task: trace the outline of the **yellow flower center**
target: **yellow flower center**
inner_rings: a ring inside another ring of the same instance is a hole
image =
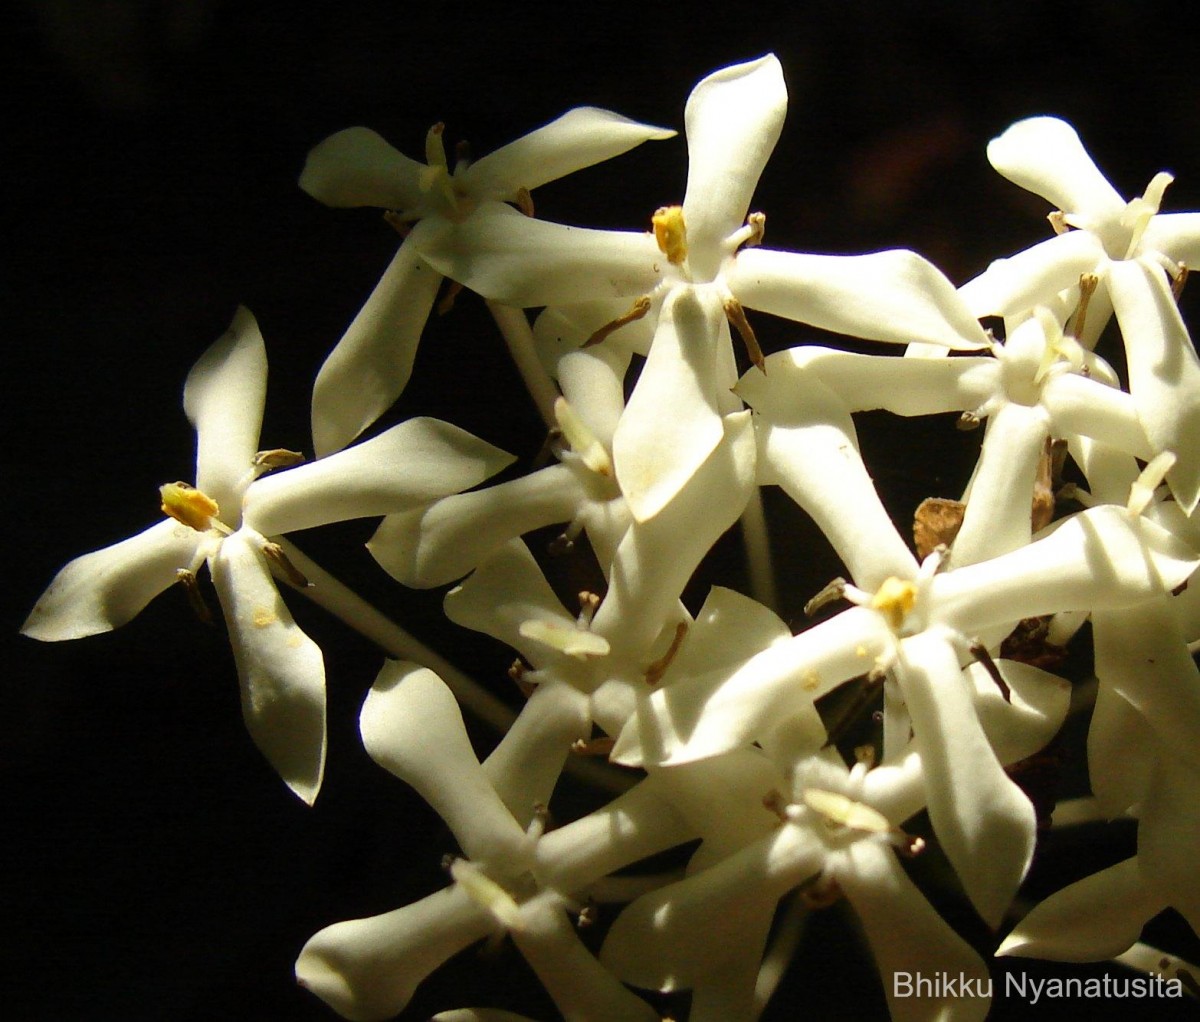
[[[893,630],[899,630],[906,616],[912,611],[916,601],[918,590],[916,583],[889,576],[880,586],[871,601],[870,606],[884,615]]]
[[[219,514],[219,504],[206,494],[185,482],[178,481],[160,486],[161,509],[166,515],[199,532],[205,532],[213,527],[213,521]]]

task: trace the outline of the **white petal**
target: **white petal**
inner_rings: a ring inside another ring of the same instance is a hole
[[[21,630],[23,634],[44,641],[74,639],[109,631],[130,621],[156,596],[177,581],[177,570],[190,566],[203,536],[173,520],[167,519],[128,539],[74,559],[60,570],[32,609]]]
[[[597,230],[559,225],[529,218],[507,205],[485,202],[461,224],[431,220],[415,241],[422,255],[440,272],[492,300],[519,307],[572,304],[602,298],[636,296],[649,293],[659,283],[661,255],[650,234]]]
[[[536,806],[547,806],[573,742],[590,736],[592,723],[588,698],[567,684],[542,684],[532,695],[505,736],[483,763],[483,771],[518,824],[523,827],[532,819]]]
[[[262,550],[264,538],[245,528],[223,540],[216,555],[210,561],[210,571],[225,615],[241,685],[243,715],[250,734],[260,750],[292,790],[306,802],[312,805],[321,787],[326,753],[325,674],[321,650],[296,624],[278,592]]]
[[[1191,763],[1175,760],[1169,754],[1161,757],[1152,785],[1150,794],[1143,806],[1138,833],[1138,861],[1145,884],[1182,914],[1195,931],[1200,925],[1200,894],[1196,882],[1196,853],[1200,843],[1200,800],[1196,797],[1200,784],[1200,773]]]
[[[1041,402],[1052,418],[1056,435],[1076,433],[1089,436],[1148,461],[1154,453],[1142,427],[1134,400],[1128,393],[1074,373],[1065,373],[1047,380],[1042,388]]]
[[[1174,495],[1189,515],[1200,502],[1200,373],[1200,362],[1161,268],[1139,260],[1112,263],[1109,282],[1115,311],[1125,340],[1131,392],[1153,450],[1174,452],[1177,460],[1166,476]]]
[[[963,634],[975,634],[991,625],[1066,610],[1120,609],[1174,588],[1191,574],[1200,558],[1185,542],[1145,518],[1131,519],[1122,508],[1107,505],[1093,508],[1056,523],[1038,541],[1003,556],[938,575],[930,582],[939,616]]]
[[[514,538],[484,560],[474,572],[445,596],[444,607],[447,617],[457,624],[488,634],[514,649],[537,668],[558,658],[544,644],[521,634],[520,625],[532,620],[572,627],[577,623],[565,610],[524,542]]]
[[[1111,685],[1102,684],[1098,688],[1087,737],[1087,755],[1089,780],[1092,792],[1106,815],[1113,818],[1137,811],[1150,786],[1158,759],[1156,735],[1144,717]]]
[[[693,572],[715,542],[738,519],[754,483],[754,439],[748,411],[725,417],[723,438],[671,503],[650,520],[632,525],[620,543],[612,565],[608,591],[593,621],[593,630],[609,640],[625,656],[636,658],[646,653],[662,629],[676,619],[677,601]]]
[[[514,202],[518,188],[530,190],[584,168],[615,157],[649,140],[661,140],[673,137],[676,131],[638,123],[610,111],[592,107],[579,107],[569,111],[550,123],[481,158],[469,166],[459,179],[464,190],[473,198]]]
[[[1170,596],[1161,596],[1132,607],[1092,615],[1096,673],[1102,684],[1110,685],[1135,707],[1155,730],[1158,744],[1165,756],[1190,762],[1195,769],[1200,769],[1200,753],[1196,740],[1200,732],[1200,672],[1188,650],[1186,641],[1174,617]]]
[[[972,698],[952,647],[938,634],[924,633],[901,642],[901,656],[895,668],[912,720],[915,746],[920,753],[925,772],[930,820],[972,903],[989,926],[997,926],[1031,863],[1037,820],[1029,798],[1008,778],[983,734]]]
[[[596,1020],[620,1020],[624,1022],[658,1022],[660,1016],[652,1007],[623,986],[587,949],[557,899],[541,896],[521,907],[522,925],[512,933],[514,941],[549,993],[565,1019]]]
[[[317,200],[331,207],[373,206],[397,210],[416,209],[422,202],[423,195],[420,184],[425,166],[401,154],[373,130],[360,126],[342,130],[327,138],[310,151],[299,180],[300,188]]]
[[[1144,231],[1140,248],[1144,252],[1161,252],[1177,263],[1183,263],[1189,266],[1200,265],[1200,213],[1157,214],[1151,218]]]
[[[791,358],[771,360],[766,375],[751,369],[737,389],[756,412],[756,424],[765,478],[777,483],[810,515],[835,549],[855,583],[871,592],[888,577],[913,578],[917,563],[885,510],[860,455],[852,419],[842,402],[811,372]]]
[[[740,251],[727,283],[742,305],[850,336],[902,344],[925,342],[953,349],[971,349],[987,347],[987,336],[946,277],[932,264],[912,251],[896,250],[856,256],[809,255],[755,248]]]
[[[953,976],[973,981],[971,989],[988,989],[988,970],[978,955],[943,920],[906,875],[889,846],[861,840],[847,848],[848,866],[837,870],[837,880],[861,920],[872,949],[883,984],[893,1022],[964,1022],[984,1019],[990,1006],[987,998],[950,996],[944,998],[902,995],[901,977]]]
[[[989,357],[925,358],[856,354],[810,344],[773,354],[767,357],[767,380],[774,388],[776,375],[787,379],[794,366],[817,376],[839,399],[848,412],[883,409],[904,417],[976,409],[999,388],[1000,365],[997,359]],[[755,380],[755,392],[763,391],[763,380],[752,372],[746,374],[738,389],[739,394],[753,406],[758,407],[745,386]],[[936,348],[940,356],[946,353],[946,348]]]
[[[197,433],[197,467],[195,485],[219,504],[225,524],[236,526],[241,490],[239,483],[247,477],[258,446],[266,389],[267,364],[265,348],[257,323],[249,311],[242,307],[237,310],[229,330],[209,348],[188,374],[184,392],[184,408]]]
[[[988,144],[987,151],[988,159],[996,170],[1010,181],[1044,198],[1056,208],[1067,213],[1085,213],[1094,218],[1120,217],[1126,203],[1096,167],[1073,128],[1064,121],[1050,117],[1034,117],[1017,122]]]
[[[276,535],[335,522],[403,511],[478,484],[515,460],[512,456],[449,423],[426,417],[408,420],[369,440],[325,458],[261,478],[250,486],[244,500],[244,519],[266,535]]]
[[[636,520],[644,522],[652,518],[674,497],[714,449],[723,433],[717,398],[718,369],[716,354],[724,312],[715,293],[683,287],[673,290],[664,304],[649,356],[613,436],[613,454],[619,483]]]
[[[1141,877],[1136,858],[1130,858],[1061,889],[1034,908],[1003,941],[996,954],[1074,962],[1100,961],[1114,957],[1127,949],[1137,940],[1146,921],[1166,907],[1166,900],[1153,892]]]
[[[536,319],[534,331],[544,363],[553,374],[560,358],[569,351],[577,350],[601,328],[630,312],[632,304],[629,298],[610,298],[545,309]],[[652,341],[657,315],[648,314],[634,320],[613,331],[597,349],[602,352],[614,350],[628,355],[632,353],[647,355]]]
[[[703,79],[692,91],[685,109],[685,124],[689,155],[688,181],[683,207],[688,234],[689,260],[699,279],[710,279],[716,273],[723,253],[721,243],[744,223],[753,192],[780,134],[787,107],[787,92],[781,65],[772,53],[754,61],[724,68]]]
[[[974,687],[974,707],[981,726],[998,760],[1005,766],[1030,756],[1044,748],[1058,732],[1066,718],[1070,703],[1071,685],[1064,679],[1026,663],[999,658],[995,663],[1000,675],[1009,688],[1009,699],[1005,698],[982,664],[972,664],[965,669]]]
[[[306,943],[295,964],[297,983],[322,999],[344,1018],[365,1022],[390,1018],[404,1009],[420,982],[449,958],[492,931],[492,923],[457,884],[409,905],[378,916],[337,923],[318,932]]]
[[[625,409],[624,379],[630,358],[618,350],[601,346],[592,349],[572,352],[561,358],[556,368],[558,380],[564,397],[594,435],[606,449],[611,449],[613,436],[619,420]]]
[[[463,576],[512,539],[545,526],[572,520],[584,495],[577,474],[565,466],[552,466],[517,479],[470,493],[452,496],[426,507],[387,516],[370,541],[367,548],[385,570],[404,585],[423,588],[445,584]]]
[[[481,866],[511,875],[525,847],[525,835],[501,800],[475,757],[454,695],[433,671],[411,663],[391,661],[383,667],[364,703],[359,728],[367,751],[376,762],[415,788],[446,822],[467,857]]]
[[[521,1015],[500,1009],[488,1008],[466,1008],[441,1012],[431,1017],[430,1022],[536,1022],[527,1016]]]
[[[1088,231],[1070,231],[1046,240],[1009,258],[996,260],[986,270],[958,289],[961,299],[975,316],[1008,316],[1027,312],[1036,305],[1047,303],[1061,290],[1078,284],[1080,275],[1095,272],[1107,263],[1107,257],[1097,238]]]
[[[317,458],[322,458],[346,446],[395,402],[409,380],[420,334],[425,326],[442,277],[415,253],[411,236],[403,243],[373,291],[319,371],[313,390],[312,429]]]
[[[652,696],[652,707],[665,733],[683,736],[687,742],[670,757],[670,763],[688,762],[749,744],[764,731],[848,679],[870,672],[879,657],[892,649],[893,638],[878,612],[854,607],[788,640],[777,643],[751,659],[713,691],[713,679],[701,677],[663,689]]]
[[[1032,532],[1031,508],[1038,467],[1050,429],[1049,414],[1038,405],[1025,405],[1009,402],[990,417],[960,530],[952,545],[952,557],[954,566],[965,566],[1018,549],[1029,542]]]
[[[720,967],[742,952],[760,955],[776,902],[790,888],[821,869],[824,848],[803,828],[785,827],[710,868],[639,898],[620,915],[607,936],[600,960],[625,981],[640,987],[669,991],[692,987],[711,969]]]

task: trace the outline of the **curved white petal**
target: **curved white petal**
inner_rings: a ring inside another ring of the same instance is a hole
[[[497,868],[501,874],[511,874],[525,847],[525,836],[496,792],[473,752],[456,699],[435,672],[411,663],[390,660],[380,672],[367,697],[360,716],[360,730],[367,752],[377,763],[416,789],[445,821],[468,858],[486,868]]]
[[[560,360],[566,353],[580,349],[598,330],[631,312],[632,304],[629,298],[617,297],[547,308],[536,318],[533,329],[543,363],[553,375]],[[601,352],[621,353],[625,360],[619,375],[625,376],[629,354],[647,355],[652,341],[657,315],[649,314],[635,319],[612,331],[596,349]]]
[[[210,570],[227,623],[241,686],[243,717],[253,740],[285,782],[301,799],[312,805],[321,787],[326,753],[325,675],[322,652],[295,622],[278,592],[262,550],[264,538],[245,528],[223,540],[217,553],[210,560]]]
[[[1098,687],[1087,737],[1087,755],[1089,782],[1094,796],[1106,815],[1112,819],[1136,811],[1149,789],[1157,762],[1157,737],[1145,718],[1111,685],[1103,684]]]
[[[781,132],[787,105],[787,92],[780,63],[772,53],[757,60],[724,68],[706,77],[694,87],[685,107],[685,125],[689,154],[688,180],[683,206],[688,236],[689,261],[699,280],[713,278],[724,254],[722,242],[743,224],[754,190]]]
[[[80,638],[112,630],[131,620],[156,596],[177,581],[177,571],[190,565],[203,538],[199,533],[168,518],[130,538],[74,559],[60,570],[34,606],[21,628],[23,634],[42,641],[55,641]]]
[[[771,354],[766,360],[767,382],[776,387],[775,378],[801,368],[818,377],[839,399],[848,412],[883,409],[906,417],[978,409],[999,387],[1000,362],[993,357],[925,358],[856,354],[811,344]],[[737,392],[754,407],[747,385],[755,381],[755,391],[762,391],[763,380],[748,372]],[[945,355],[946,348],[937,348],[940,354]]]
[[[990,625],[1067,610],[1119,609],[1176,588],[1200,563],[1200,555],[1180,538],[1145,518],[1131,518],[1124,509],[1107,504],[1084,511],[1054,524],[1043,536],[1027,546],[997,558],[944,573],[931,580],[932,601],[940,617],[962,634],[975,635]]]
[[[641,124],[610,111],[593,107],[573,108],[555,120],[479,159],[459,175],[459,182],[467,194],[478,200],[515,201],[519,187],[530,190],[579,170],[615,157],[647,141],[669,139],[677,134],[674,130]]]
[[[588,697],[567,685],[543,683],[532,695],[505,736],[482,764],[484,773],[491,781],[495,790],[520,826],[527,826],[538,806],[546,807],[574,741],[590,737],[592,723]]]
[[[321,367],[314,386],[312,402],[312,430],[315,453],[320,459],[346,446],[395,402],[409,380],[418,344],[442,279],[414,250],[411,234],[402,244],[375,288]]]
[[[1084,213],[1097,218],[1120,217],[1126,203],[1096,167],[1073,127],[1060,119],[1049,117],[1034,117],[1017,122],[988,144],[987,158],[999,173],[1019,186],[1044,198],[1056,208],[1067,213]]]
[[[250,486],[244,499],[244,519],[266,535],[276,535],[335,522],[404,511],[477,484],[515,461],[514,457],[457,427],[437,419],[420,417],[403,422],[372,439],[322,459],[263,477]]]
[[[601,347],[571,352],[560,359],[556,368],[556,374],[564,397],[603,446],[611,450],[613,436],[620,418],[625,409],[624,379],[630,361],[628,356],[617,350]]]
[[[871,592],[888,577],[915,577],[917,563],[886,512],[859,453],[852,419],[844,404],[822,382],[818,376],[790,357],[769,360],[767,374],[752,369],[739,384],[738,392],[754,410],[764,478],[777,483],[810,515],[835,549],[855,583]]]
[[[1155,893],[1142,879],[1136,858],[1130,858],[1061,889],[1034,908],[1005,939],[995,953],[999,956],[1033,957],[1072,962],[1102,961],[1120,955],[1137,940],[1145,923],[1168,905],[1165,898]]]
[[[813,255],[752,248],[740,251],[728,279],[729,288],[744,306],[854,337],[904,344],[922,342],[957,350],[985,348],[989,343],[985,332],[947,278],[929,261],[911,251],[895,250],[856,256]]]
[[[578,477],[570,468],[559,464],[501,484],[470,493],[455,495],[422,508],[387,516],[366,546],[383,568],[404,585],[421,588],[436,586],[461,578],[511,539],[551,524],[572,521],[584,496]]]
[[[613,436],[613,455],[619,483],[636,520],[642,523],[652,518],[677,494],[708,457],[723,435],[717,392],[718,377],[717,350],[723,313],[717,294],[683,287],[673,290],[664,303],[649,356]]]
[[[619,1020],[623,1022],[658,1022],[660,1016],[650,1005],[625,988],[611,972],[604,968],[584,945],[558,900],[552,896],[539,896],[521,906],[521,926],[512,932],[514,941],[554,1001],[564,1019],[597,1020]]]
[[[892,649],[894,638],[878,613],[864,608],[854,607],[790,639],[779,642],[753,657],[714,690],[713,683],[719,679],[701,677],[663,689],[652,696],[651,707],[664,733],[682,736],[686,742],[668,758],[671,764],[704,758],[744,746],[788,716],[803,712],[802,708],[848,679],[871,672],[880,657]]]
[[[1070,231],[1046,240],[1013,256],[992,262],[984,272],[959,288],[960,298],[975,316],[1007,316],[1026,313],[1036,305],[1048,303],[1059,291],[1078,284],[1080,275],[1095,272],[1107,263],[1107,257],[1098,239],[1088,231]]]
[[[1125,342],[1131,390],[1142,423],[1154,451],[1172,451],[1177,459],[1166,478],[1176,498],[1189,515],[1200,502],[1200,370],[1200,362],[1161,268],[1140,259],[1112,263],[1109,282],[1114,308]]]
[[[565,610],[524,542],[514,538],[480,563],[474,572],[445,596],[444,609],[448,618],[457,624],[488,634],[514,649],[537,668],[556,658],[544,643],[521,633],[521,624],[533,620],[573,627],[576,621]]]
[[[786,826],[705,870],[639,898],[622,913],[609,932],[601,952],[600,960],[621,978],[635,986],[666,991],[691,988],[709,971],[744,953],[760,955],[776,902],[786,891],[822,868],[824,847],[803,828]]]
[[[1191,267],[1200,265],[1200,213],[1185,213],[1159,214],[1152,217],[1144,230],[1140,247],[1143,252],[1161,252],[1177,263],[1183,263]]]
[[[941,635],[925,633],[903,640],[896,671],[912,720],[914,742],[924,765],[930,820],[972,903],[989,926],[996,927],[1008,907],[1030,863],[1035,842],[1036,816],[1028,797],[1006,775],[981,728],[972,696],[953,649]]]
[[[869,841],[856,841],[845,851],[849,863],[837,870],[837,881],[861,920],[878,967],[893,1022],[967,1022],[972,1019],[981,1022],[989,1010],[990,998],[972,996],[922,996],[905,994],[900,978],[948,976],[971,981],[970,991],[989,988],[988,971],[979,955],[946,924],[901,868],[890,846]]]
[[[253,315],[243,307],[239,307],[228,331],[209,348],[188,374],[184,392],[184,410],[197,432],[197,467],[195,485],[219,504],[222,518],[227,525],[236,526],[242,485],[251,469],[253,457],[257,452],[266,391],[267,361],[262,337]]]
[[[484,203],[462,223],[431,219],[415,240],[420,253],[440,272],[490,299],[518,307],[572,304],[601,298],[637,296],[651,292],[660,280],[659,266],[663,258],[650,234],[598,230],[560,225],[533,219],[502,203]]]
[[[1025,405],[1008,402],[990,417],[979,460],[972,482],[961,527],[952,545],[952,557],[954,566],[965,566],[1018,549],[1028,543],[1032,534],[1031,509],[1038,467],[1050,429],[1049,414],[1038,405]]]
[[[340,922],[319,931],[305,945],[296,962],[295,972],[298,984],[322,999],[344,1018],[364,1022],[391,1018],[406,1006],[420,982],[452,956],[493,930],[494,924],[457,883],[408,906],[373,917]]]
[[[646,653],[664,626],[675,621],[679,597],[695,569],[719,537],[732,526],[744,508],[754,482],[755,460],[753,431],[748,411],[726,416],[721,440],[665,509],[648,521],[632,524],[621,541],[612,564],[608,591],[593,621],[593,631],[609,639],[624,656],[636,658]]]
[[[971,664],[965,670],[974,687],[974,706],[981,727],[999,762],[1007,765],[1030,756],[1044,748],[1058,732],[1066,718],[1071,699],[1071,684],[1064,679],[1026,663],[999,658],[994,663],[1010,691],[1007,699],[982,664]]]
[[[1200,890],[1196,883],[1196,853],[1200,843],[1200,773],[1192,763],[1177,760],[1169,754],[1161,756],[1148,797],[1143,805],[1138,832],[1138,860],[1144,884],[1184,916],[1194,931],[1200,926]]]
[[[425,166],[403,155],[371,129],[359,126],[342,130],[325,139],[310,151],[299,180],[300,187],[316,200],[333,207],[373,206],[397,210],[413,210],[421,204],[423,195],[420,185]]]
[[[1170,596],[1160,596],[1140,604],[1117,611],[1101,612],[1093,615],[1093,635],[1096,673],[1102,684],[1110,685],[1141,713],[1156,732],[1158,746],[1165,757],[1190,763],[1200,771],[1200,751],[1197,747],[1197,737],[1200,733],[1200,674],[1173,613]]]
[[[1041,403],[1050,414],[1056,435],[1079,434],[1091,437],[1148,461],[1154,456],[1154,452],[1139,419],[1135,400],[1127,393],[1074,373],[1065,373],[1047,380],[1042,388]]]

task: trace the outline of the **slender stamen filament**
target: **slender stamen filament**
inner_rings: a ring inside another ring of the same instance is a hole
[[[724,300],[724,311],[728,320],[737,331],[742,340],[748,355],[754,365],[761,371],[765,373],[765,359],[755,334],[746,316],[743,308],[736,298],[730,296]]]
[[[641,319],[649,312],[652,306],[652,300],[648,294],[637,298],[627,312],[596,329],[583,344],[584,349],[600,343],[617,330],[626,325]]]

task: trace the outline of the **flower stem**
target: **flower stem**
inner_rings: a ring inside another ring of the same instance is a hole
[[[554,404],[559,395],[558,388],[546,371],[536,351],[534,335],[524,311],[506,306],[489,300],[487,305],[505,340],[515,364],[548,429],[557,428],[557,421],[554,415]]]
[[[418,640],[311,559],[286,539],[276,538],[293,565],[313,584],[296,590],[373,642],[391,656],[421,664],[437,673],[467,709],[500,732],[506,732],[515,718],[515,713],[499,699],[487,691],[476,681]]]

